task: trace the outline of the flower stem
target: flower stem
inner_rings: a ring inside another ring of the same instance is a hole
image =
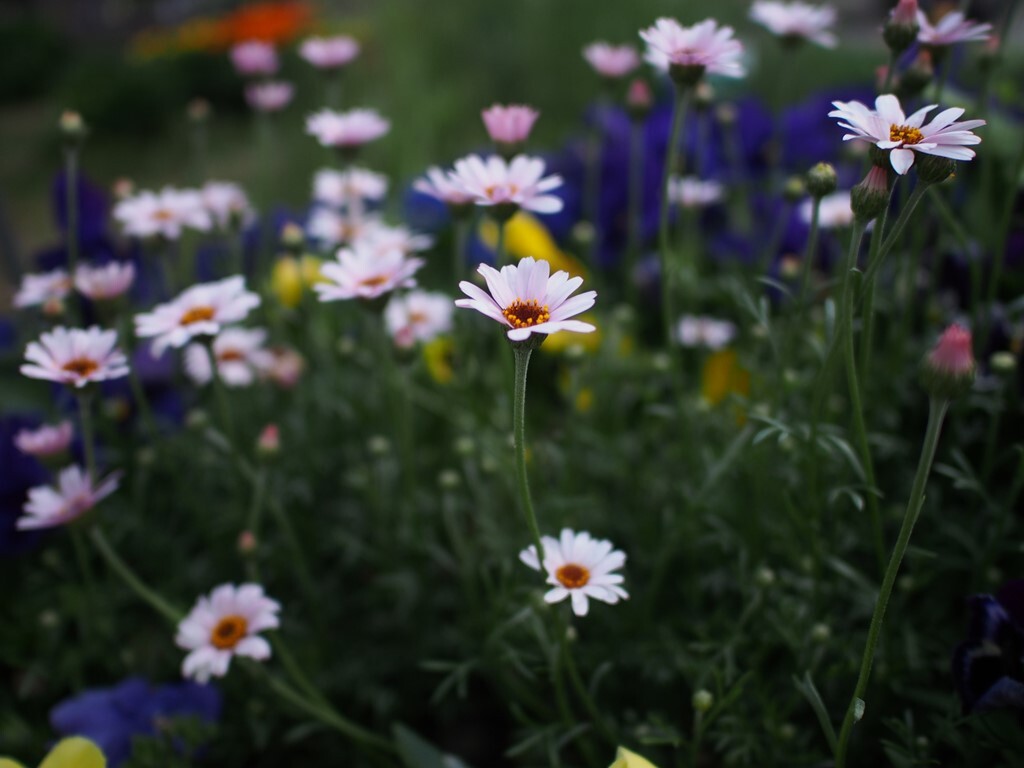
[[[863,302],[863,325],[861,335],[860,382],[865,383],[870,364],[874,324],[874,297],[876,280],[872,280],[864,285]],[[888,208],[877,218],[870,242],[868,262],[868,272],[879,258],[884,229],[887,221]]]
[[[90,394],[77,394],[77,400],[79,409],[83,448],[85,456],[86,468],[90,483],[95,483],[97,479],[96,470],[94,437],[90,409]]]
[[[637,299],[637,291],[636,270],[640,255],[642,235],[643,169],[644,145],[644,124],[638,120],[632,120],[630,131],[630,149],[628,191],[628,234],[626,258],[626,280],[629,302],[635,306]]]
[[[525,346],[517,346],[513,345],[515,364],[513,406],[514,438],[519,495],[536,550],[541,571],[543,571],[544,550],[541,541],[541,537],[530,493],[526,463],[525,432],[525,408],[527,373],[532,348]]]
[[[949,405],[949,401],[932,398],[929,404],[929,418],[918,466],[900,533],[888,563],[872,617],[856,686],[842,725],[835,756],[835,768],[845,768],[848,745],[853,725],[859,719],[858,710],[863,713],[863,698],[867,685],[887,606],[898,572],[924,501],[924,491],[936,450],[943,421]]]
[[[456,284],[462,279],[465,268],[466,252],[466,247],[469,231],[469,219],[464,216],[459,216],[454,219],[453,232],[452,265],[452,278],[453,284]]]
[[[812,215],[809,234],[803,257],[802,266],[801,289],[800,296],[801,304],[805,309],[810,303],[810,288],[812,268],[816,257],[819,234],[821,198],[815,196],[812,200]]]
[[[174,624],[179,623],[184,615],[173,607],[160,595],[145,584],[141,580],[121,558],[112,547],[99,527],[95,525],[89,532],[94,545],[109,566],[138,596],[169,621]]]
[[[662,193],[659,223],[659,248],[661,279],[663,320],[666,342],[672,339],[672,324],[674,317],[672,301],[672,285],[674,271],[670,262],[669,215],[669,183],[677,162],[677,147],[681,129],[684,124],[687,105],[687,92],[682,86],[676,86],[673,117],[666,150],[662,186]]]
[[[505,236],[506,220],[503,218],[496,222],[498,227],[495,254],[495,262],[498,269],[506,264],[505,241]]]
[[[876,487],[874,468],[868,441],[856,365],[853,332],[853,316],[855,308],[853,285],[853,274],[856,269],[857,259],[866,225],[857,221],[853,227],[846,271],[843,280],[842,299],[843,327],[841,334],[855,438],[868,489],[866,494],[872,529],[872,538],[880,569],[884,567],[885,557],[881,516],[875,491]]]
[[[562,662],[567,673],[571,684],[598,732],[611,746],[616,746],[619,742],[618,738],[605,721],[600,711],[583,681],[568,646],[568,628],[560,619],[557,629],[561,635],[560,641]]]
[[[78,196],[78,149],[72,145],[65,149],[65,192],[66,214],[66,245],[69,276],[74,280],[79,257],[78,222],[79,205]],[[83,308],[80,296],[76,302],[80,317]]]

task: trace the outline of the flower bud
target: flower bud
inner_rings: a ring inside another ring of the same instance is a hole
[[[821,198],[835,191],[837,187],[837,175],[835,169],[830,163],[820,162],[811,168],[806,177],[806,187],[811,196],[817,198]]]
[[[444,490],[453,490],[459,487],[461,480],[459,473],[457,471],[450,469],[445,469],[440,472],[438,476],[438,485]]]
[[[387,437],[380,435],[374,435],[369,438],[367,442],[367,447],[370,453],[378,456],[382,456],[386,454],[390,451],[391,445]]]
[[[791,176],[786,181],[783,190],[783,196],[786,201],[792,203],[799,201],[807,194],[808,188],[803,178],[799,176]]]
[[[967,392],[974,383],[976,368],[972,348],[972,336],[970,331],[954,323],[945,330],[930,353],[923,360],[921,370],[922,384],[932,397],[949,400]]]
[[[677,87],[686,89],[691,88],[699,82],[705,73],[706,67],[700,64],[683,65],[674,63],[670,63],[668,72],[671,78]]]
[[[210,104],[206,99],[200,98],[195,98],[190,101],[187,106],[186,111],[187,116],[190,121],[197,124],[203,123],[209,118],[211,110]]]
[[[924,154],[916,164],[918,179],[927,184],[934,184],[946,181],[955,172],[956,161],[948,158]]]
[[[774,571],[767,567],[760,567],[755,574],[755,582],[760,586],[764,588],[770,587],[775,583],[776,577]]]
[[[856,220],[864,224],[876,218],[887,208],[889,201],[889,175],[887,170],[877,165],[873,165],[863,180],[851,190],[851,206]]]
[[[714,698],[713,694],[705,689],[700,689],[694,693],[691,700],[693,708],[699,713],[704,714],[711,710],[714,704]]]
[[[239,535],[236,546],[239,554],[248,556],[252,554],[256,551],[258,544],[256,537],[252,531],[248,530],[242,530]]]
[[[915,42],[920,28],[917,20],[918,6],[917,0],[900,0],[892,11],[883,29],[883,37],[887,45],[893,53],[900,54]]]
[[[830,628],[827,624],[821,623],[816,623],[811,629],[810,636],[813,641],[819,643],[824,643],[830,638],[831,634]]]
[[[694,90],[693,99],[693,103],[695,108],[702,111],[707,109],[712,106],[714,102],[715,94],[713,87],[706,81],[701,81]]]
[[[280,240],[283,248],[293,255],[299,255],[305,245],[305,234],[302,228],[294,222],[288,222],[282,228],[280,232]]]
[[[77,111],[69,110],[65,110],[61,115],[58,123],[60,131],[67,142],[71,144],[75,144],[81,141],[85,136],[87,132],[87,128],[81,116]]]
[[[637,78],[630,82],[627,93],[626,100],[627,108],[631,118],[638,121],[644,119],[649,112],[653,104],[653,96],[649,85],[645,79]]]
[[[276,424],[272,423],[266,425],[260,433],[257,442],[257,452],[264,457],[270,457],[280,452],[280,444],[279,429]]]
[[[1006,351],[1000,351],[993,354],[989,360],[989,365],[993,372],[999,375],[1007,375],[1012,374],[1016,370],[1017,364],[1016,358],[1012,352]]]

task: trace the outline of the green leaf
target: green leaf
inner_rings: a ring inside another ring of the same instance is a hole
[[[408,768],[454,768],[458,766],[468,768],[463,762],[449,755],[445,754],[411,730],[400,724],[395,724],[392,729],[396,745],[403,764]]]

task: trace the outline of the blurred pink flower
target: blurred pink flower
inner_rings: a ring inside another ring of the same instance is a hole
[[[524,142],[528,137],[539,114],[538,110],[522,105],[500,105],[496,104],[488,109],[482,111],[482,118],[490,138],[497,143],[504,144],[518,144]]]
[[[231,48],[230,55],[231,61],[238,73],[244,76],[272,76],[279,70],[279,61],[274,45],[261,41],[253,40],[240,43]]]
[[[64,421],[55,426],[44,425],[35,430],[22,429],[14,436],[14,445],[23,453],[40,458],[44,458],[64,453],[68,448],[73,436],[73,427],[70,421]]]
[[[292,100],[294,95],[294,87],[291,83],[283,81],[268,81],[249,84],[245,90],[245,98],[251,108],[259,112],[275,112],[283,110]]]
[[[632,45],[612,45],[604,41],[592,43],[583,49],[583,56],[591,66],[599,75],[609,78],[621,78],[628,74],[638,67],[640,63],[640,56]]]
[[[388,134],[391,123],[374,110],[368,109],[355,109],[344,112],[339,112],[325,109],[308,117],[306,123],[306,132],[316,137],[323,146],[341,148],[355,148]]]
[[[76,270],[74,283],[78,291],[93,301],[110,300],[119,297],[129,290],[135,280],[135,266],[130,262],[116,262],[112,261],[104,265],[94,267],[89,265],[80,265]]]
[[[357,41],[352,37],[342,35],[329,38],[323,38],[313,37],[306,40],[301,44],[299,51],[301,57],[318,69],[332,70],[341,68],[356,58],[361,50]]]
[[[71,522],[90,510],[101,500],[115,491],[118,487],[119,475],[111,475],[95,486],[87,474],[76,464],[60,471],[56,486],[40,486],[29,489],[28,500],[24,507],[24,516],[17,519],[15,525],[18,530],[27,530],[53,527]]]

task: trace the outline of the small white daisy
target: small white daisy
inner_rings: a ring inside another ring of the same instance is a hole
[[[93,326],[87,329],[57,327],[41,335],[39,341],[29,342],[24,356],[28,363],[21,366],[20,372],[27,377],[54,381],[80,388],[90,383],[119,378],[129,374],[126,355],[115,349],[118,332]]]
[[[546,193],[561,186],[563,181],[559,175],[544,176],[545,165],[542,159],[521,155],[515,156],[509,163],[499,156],[490,156],[486,161],[474,154],[456,162],[450,180],[459,186],[479,206],[508,206],[543,213],[556,213],[562,209],[563,203],[560,198]]]
[[[398,250],[379,251],[357,241],[351,248],[342,248],[337,252],[336,260],[321,265],[321,274],[326,281],[317,283],[313,287],[322,302],[337,300],[358,299],[373,299],[401,287],[412,287],[417,284],[413,275],[426,263],[421,259],[408,257]]]
[[[683,347],[704,347],[714,350],[720,349],[732,341],[736,334],[736,326],[730,322],[710,317],[686,315],[680,318],[677,328],[677,340]]]
[[[844,141],[857,139],[871,142],[880,149],[889,151],[890,164],[901,175],[905,175],[913,164],[916,152],[957,160],[971,160],[976,153],[965,145],[980,144],[981,138],[970,131],[986,124],[985,120],[956,121],[966,111],[961,108],[950,108],[939,113],[925,126],[924,119],[937,105],[925,106],[908,117],[904,113],[897,97],[891,94],[877,96],[874,111],[858,101],[832,103],[837,108],[828,115],[838,119],[840,126],[853,132],[843,136]]]
[[[526,141],[536,120],[539,116],[539,112],[531,107],[523,105],[504,105],[496,104],[480,113],[489,137],[498,144],[515,145]]]
[[[135,266],[130,262],[120,262],[112,261],[107,264],[95,267],[83,264],[77,267],[74,280],[75,286],[80,293],[94,301],[111,300],[120,296],[129,290],[135,280]]]
[[[412,186],[417,191],[430,196],[450,206],[457,207],[471,205],[474,201],[474,196],[465,190],[457,181],[453,180],[451,172],[447,172],[436,166],[427,169],[425,178],[417,179]]]
[[[718,202],[722,199],[724,188],[719,182],[704,180],[690,176],[688,177],[672,177],[669,181],[668,193],[670,202],[684,208],[702,208]]]
[[[264,81],[248,85],[245,90],[246,101],[251,108],[258,112],[268,113],[279,112],[290,104],[294,96],[295,88],[291,83],[284,81]]]
[[[223,181],[208,181],[200,191],[202,200],[216,227],[222,231],[235,231],[253,221],[255,217],[254,211],[246,194],[242,187],[236,183]]]
[[[213,223],[199,192],[191,189],[181,190],[168,187],[159,192],[143,191],[119,201],[114,208],[113,216],[122,226],[124,234],[143,238],[157,236],[172,240],[178,239],[185,228],[208,231]]]
[[[540,540],[544,550],[543,564],[538,562],[536,547],[532,545],[520,553],[519,559],[530,568],[547,572],[547,583],[554,587],[543,596],[546,602],[555,603],[570,597],[574,614],[583,617],[588,613],[590,597],[612,605],[629,596],[621,586],[625,577],[612,572],[624,566],[626,555],[615,549],[610,541],[594,539],[586,532],[577,533],[567,528],[562,530],[559,539],[546,536]]]
[[[340,213],[330,208],[318,207],[311,212],[306,225],[306,233],[310,239],[327,246],[333,246],[349,244],[359,240],[367,231],[381,223],[379,215],[362,213],[354,216],[352,212]]]
[[[846,227],[852,225],[854,218],[851,203],[851,192],[847,190],[840,190],[825,196],[820,199],[819,220],[819,227],[826,229],[830,229]],[[810,224],[812,220],[814,200],[806,200],[801,204],[800,213],[801,219],[806,223]]]
[[[64,421],[55,426],[43,425],[34,430],[22,429],[16,434],[13,441],[18,450],[25,454],[41,458],[45,458],[64,453],[70,445],[73,435],[73,427],[70,421]]]
[[[115,474],[108,477],[94,487],[86,472],[75,464],[60,471],[56,486],[40,486],[29,489],[28,500],[23,509],[25,515],[17,519],[15,526],[18,530],[26,530],[56,527],[73,521],[90,510],[101,500],[115,491],[118,486],[119,476]]]
[[[271,354],[264,346],[267,336],[266,330],[233,327],[222,330],[212,341],[212,350],[217,362],[217,371],[220,378],[228,387],[243,387],[252,384],[260,374],[270,368],[273,362]],[[185,349],[184,364],[187,375],[198,385],[205,385],[212,379],[213,371],[207,347],[197,344],[191,344]]]
[[[831,29],[835,24],[837,15],[835,9],[829,6],[814,5],[804,2],[778,2],[774,0],[757,0],[750,9],[751,19],[785,41],[810,41],[827,48],[835,48],[837,40]]]
[[[58,268],[45,273],[26,274],[23,278],[21,285],[13,300],[13,307],[22,308],[33,306],[54,307],[62,307],[62,302],[69,294],[72,286],[72,282],[66,270]]]
[[[323,169],[317,172],[314,178],[313,199],[317,202],[337,208],[345,208],[354,205],[359,206],[366,200],[378,201],[386,195],[388,187],[388,180],[386,176],[361,168],[351,168],[345,171],[339,171],[331,169]]]
[[[179,624],[175,641],[179,648],[190,651],[182,663],[182,676],[204,683],[214,676],[221,677],[227,674],[232,657],[239,656],[263,661],[271,657],[271,645],[258,633],[279,627],[280,604],[266,596],[261,585],[244,583],[240,586],[225,584],[214,589],[209,596],[201,596],[191,611]]]
[[[152,354],[158,358],[168,346],[180,347],[198,335],[217,335],[223,326],[243,320],[251,310],[260,305],[260,296],[245,289],[244,278],[240,275],[209,283],[197,284],[187,289],[170,302],[158,305],[152,311],[135,316],[136,334],[140,337],[155,337],[152,347]]]
[[[390,131],[390,122],[374,110],[368,109],[355,109],[343,112],[325,109],[308,117],[306,123],[306,132],[316,137],[322,145],[329,147],[353,149],[383,136]]]
[[[377,219],[369,221],[361,228],[356,240],[357,244],[381,253],[391,250],[397,250],[407,255],[429,249],[433,244],[433,238],[428,235],[416,233],[406,227],[389,225]]]
[[[384,315],[386,326],[396,345],[401,348],[408,348],[417,342],[428,342],[451,329],[454,306],[450,297],[442,293],[433,293],[422,291],[412,291],[405,295],[393,297],[385,308]]]
[[[987,23],[979,23],[968,20],[962,12],[952,11],[945,14],[934,26],[923,11],[918,10],[917,17],[919,27],[918,41],[923,44],[934,48],[954,45],[963,42],[985,41],[990,37],[992,30],[992,25]]]
[[[507,337],[513,341],[524,341],[532,334],[548,335],[562,330],[585,333],[596,331],[592,324],[570,319],[595,305],[596,291],[588,291],[570,298],[570,294],[582,285],[583,279],[561,271],[549,276],[550,263],[527,256],[516,265],[507,265],[499,271],[485,264],[479,264],[478,271],[485,279],[489,293],[469,281],[460,282],[459,287],[470,298],[455,300],[455,306],[474,309],[508,327]]]

